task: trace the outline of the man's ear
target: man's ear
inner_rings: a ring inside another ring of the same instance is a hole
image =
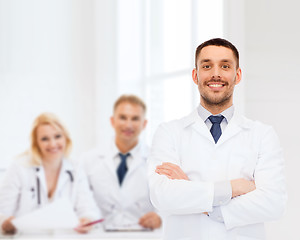
[[[198,85],[198,81],[197,70],[195,67],[192,72],[192,74],[193,82],[197,85]]]
[[[242,78],[242,73],[241,68],[238,68],[236,75],[236,81],[235,85],[239,84]]]
[[[114,117],[112,115],[110,118],[110,122],[112,126],[113,128],[114,126]]]
[[[143,129],[145,129],[148,123],[148,122],[145,118],[143,125]]]

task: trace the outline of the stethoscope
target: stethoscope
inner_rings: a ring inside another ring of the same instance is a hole
[[[36,181],[37,197],[37,202],[39,206],[41,204],[41,200],[40,185],[40,180],[38,176],[36,177]],[[71,183],[73,183],[74,182],[74,178],[72,172],[70,170],[66,170],[66,172],[69,176]],[[37,167],[36,170],[36,172],[39,172],[40,168]],[[34,188],[30,189],[33,191],[34,191]]]

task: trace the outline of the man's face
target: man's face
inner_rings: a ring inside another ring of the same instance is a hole
[[[114,129],[115,129],[116,139],[117,142],[121,141],[122,142],[127,141],[125,142],[137,144],[138,138],[142,130],[146,127],[147,121],[145,118],[145,114],[143,109],[140,105],[128,103],[129,102],[124,102],[119,104],[115,110],[113,115],[111,118],[111,123]]]
[[[240,68],[236,69],[237,63],[232,50],[228,48],[220,46],[207,46],[202,49],[198,57],[197,64],[197,69],[193,69],[193,80],[198,86],[201,98],[201,102],[204,107],[219,106],[225,109],[232,105],[232,97],[235,85],[239,83],[241,79],[241,72]]]

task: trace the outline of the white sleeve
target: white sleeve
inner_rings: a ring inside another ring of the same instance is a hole
[[[159,211],[172,214],[190,214],[208,212],[212,211],[214,194],[214,183],[212,182],[191,181],[181,180],[170,180],[165,176],[155,173],[156,166],[160,165],[163,162],[170,162],[178,165],[181,167],[178,149],[179,147],[176,141],[180,141],[180,134],[177,127],[173,125],[173,128],[166,124],[162,124],[158,129],[154,137],[151,152],[148,161],[148,171],[150,191],[150,197],[153,204]]]
[[[93,220],[101,219],[102,215],[100,211],[100,210],[97,206],[92,192],[90,189],[86,175],[82,169],[77,169],[76,179],[74,184],[76,184],[75,193],[75,208],[77,213],[80,218],[87,218]]]
[[[3,222],[9,217],[14,215],[16,211],[20,197],[21,191],[22,182],[21,179],[22,173],[19,164],[15,161],[6,171],[4,176],[1,182],[0,189],[0,226],[2,226]]]
[[[234,198],[226,205],[221,206],[221,209],[225,225],[227,229],[231,229],[235,227],[258,223],[274,220],[281,217],[285,209],[287,198],[284,173],[283,174],[284,164],[283,156],[277,135],[272,128],[268,128],[263,135],[263,136],[259,143],[259,152],[258,159],[254,175],[256,190],[244,195]]]

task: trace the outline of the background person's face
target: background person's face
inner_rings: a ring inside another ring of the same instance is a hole
[[[138,138],[141,132],[145,127],[147,122],[144,115],[145,114],[143,109],[140,105],[124,102],[120,104],[119,104],[116,109],[113,116],[111,118],[111,123],[113,127],[115,130],[116,140],[119,141],[123,141],[121,142],[127,141],[131,143],[136,143],[138,142]]]
[[[207,46],[202,49],[199,55],[197,62],[197,69],[194,69],[193,74],[193,80],[198,86],[201,98],[201,104],[207,107],[216,105],[220,106],[224,106],[224,109],[232,105],[232,97],[235,85],[239,83],[241,79],[241,70],[236,68],[237,64],[235,58],[231,49],[225,47],[219,46]]]
[[[66,139],[62,131],[57,129],[51,125],[49,124],[44,124],[37,127],[37,143],[41,153],[43,161],[48,161],[62,159],[63,156],[65,151],[66,143]]]

